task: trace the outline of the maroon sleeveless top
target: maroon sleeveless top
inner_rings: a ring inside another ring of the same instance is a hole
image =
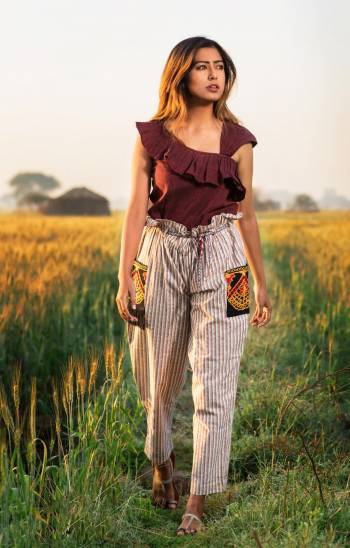
[[[183,224],[189,230],[199,225],[209,225],[212,216],[221,213],[238,213],[238,203],[244,199],[246,191],[237,174],[237,162],[230,158],[241,145],[250,142],[254,148],[257,143],[255,136],[244,126],[225,120],[222,126],[220,145],[220,153],[203,152],[190,148],[183,144],[166,130],[161,119],[135,123],[140,134],[142,143],[152,160],[152,188],[149,198],[148,214],[153,218],[169,219]]]

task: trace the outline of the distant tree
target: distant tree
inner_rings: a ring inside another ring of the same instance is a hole
[[[267,199],[259,203],[259,209],[263,211],[277,210],[281,209],[281,205],[278,201],[270,199]]]
[[[270,199],[263,199],[262,197],[262,193],[261,189],[257,188],[254,188],[253,193],[253,201],[254,209],[257,211],[261,211],[276,210],[281,208],[281,206],[280,202]]]
[[[320,211],[316,202],[310,195],[306,194],[300,194],[296,195],[290,209],[296,211]]]
[[[43,203],[47,201],[49,197],[46,194],[38,192],[28,192],[30,193],[26,194],[17,200],[17,202],[18,206],[27,207],[34,210],[38,210]]]
[[[28,194],[33,193],[47,194],[61,186],[59,182],[56,178],[41,173],[33,172],[26,172],[18,174],[9,180],[8,184],[13,188],[13,195],[18,203]]]

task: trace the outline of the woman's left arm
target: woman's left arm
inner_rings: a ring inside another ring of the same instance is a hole
[[[242,238],[246,256],[254,279],[254,291],[256,304],[256,308],[250,321],[251,325],[260,327],[265,325],[270,321],[272,308],[270,300],[268,296],[264,269],[260,236],[259,229],[254,209],[252,192],[253,164],[253,148],[251,143],[246,143],[240,147],[235,154],[235,158],[238,164],[237,168],[239,177],[246,190],[246,194],[244,200],[240,202],[240,210],[243,214],[242,218],[235,221]]]

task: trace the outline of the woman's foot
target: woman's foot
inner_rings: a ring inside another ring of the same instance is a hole
[[[173,476],[175,463],[175,453],[172,451],[168,460],[161,464],[157,465],[152,465],[153,471],[152,503],[156,506],[167,509],[176,510],[179,499],[179,493],[173,480]]]
[[[177,535],[180,536],[186,534],[195,534],[199,530],[202,525],[202,517],[204,513],[204,507],[205,495],[197,495],[191,494],[189,498],[187,503],[185,512],[182,517],[182,521],[177,531]]]

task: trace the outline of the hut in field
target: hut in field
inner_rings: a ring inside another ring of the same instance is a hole
[[[76,187],[55,198],[50,198],[40,207],[40,211],[45,214],[50,215],[111,215],[108,199],[92,191],[85,187]]]

